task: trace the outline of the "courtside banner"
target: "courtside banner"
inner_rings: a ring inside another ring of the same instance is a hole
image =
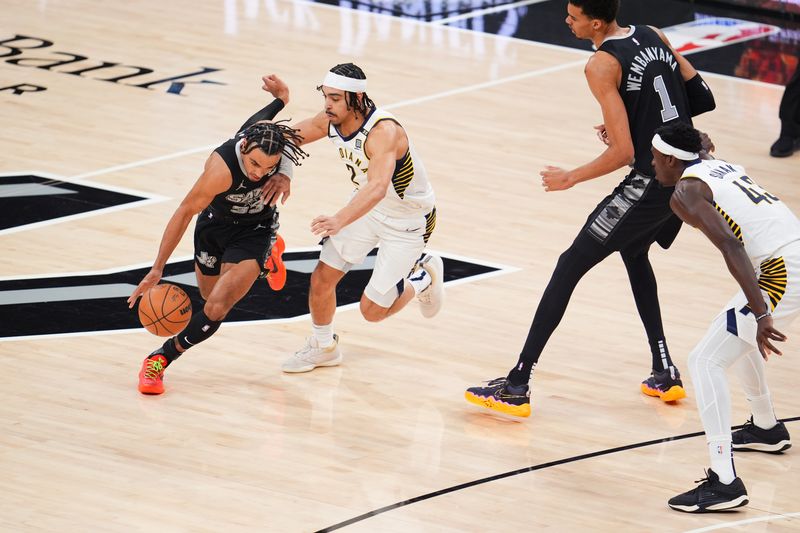
[[[675,50],[684,55],[695,53],[737,43],[765,37],[780,32],[781,28],[773,25],[724,17],[706,17],[696,20],[662,29]]]

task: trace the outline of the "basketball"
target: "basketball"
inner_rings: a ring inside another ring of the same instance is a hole
[[[144,293],[140,299],[138,309],[139,319],[143,327],[152,334],[163,337],[167,337],[175,335],[181,331],[191,319],[192,313],[191,301],[185,291],[178,286],[167,283],[163,283],[155,286]]]

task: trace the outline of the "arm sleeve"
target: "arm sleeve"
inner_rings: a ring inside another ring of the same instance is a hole
[[[257,112],[249,118],[245,122],[238,130],[239,134],[248,127],[259,121],[266,120],[271,120],[283,109],[285,105],[283,101],[276,98],[269,104]]]
[[[686,90],[691,114],[693,117],[712,110],[716,107],[714,97],[710,89],[699,73],[685,83]]]

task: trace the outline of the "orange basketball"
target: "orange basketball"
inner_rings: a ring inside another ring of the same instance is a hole
[[[162,337],[167,337],[175,335],[181,331],[191,319],[192,313],[191,301],[186,293],[178,286],[167,283],[163,283],[155,286],[145,292],[139,300],[138,315],[141,323],[149,332]]]

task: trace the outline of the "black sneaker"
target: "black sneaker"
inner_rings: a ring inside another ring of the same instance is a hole
[[[528,385],[513,386],[509,384],[506,377],[502,377],[489,381],[486,386],[468,388],[465,392],[466,400],[477,405],[503,413],[515,416],[524,417],[530,416],[530,389]]]
[[[653,371],[649,377],[641,383],[641,391],[648,396],[659,397],[662,401],[669,402],[678,400],[686,397],[678,369],[675,366],[671,366],[662,371]]]
[[[781,135],[772,145],[770,151],[770,156],[779,158],[792,156],[791,155],[800,148],[800,138],[797,138],[790,136]]]
[[[709,468],[706,472],[707,477],[697,481],[700,485],[693,489],[670,499],[667,504],[674,510],[691,513],[701,513],[727,510],[747,505],[749,501],[746,489],[741,479],[737,476],[729,486],[720,482],[717,474]]]
[[[763,429],[755,425],[752,416],[741,428],[732,433],[732,448],[737,451],[759,451],[769,453],[779,453],[791,447],[791,439],[784,423],[779,421],[775,426],[769,429]]]

